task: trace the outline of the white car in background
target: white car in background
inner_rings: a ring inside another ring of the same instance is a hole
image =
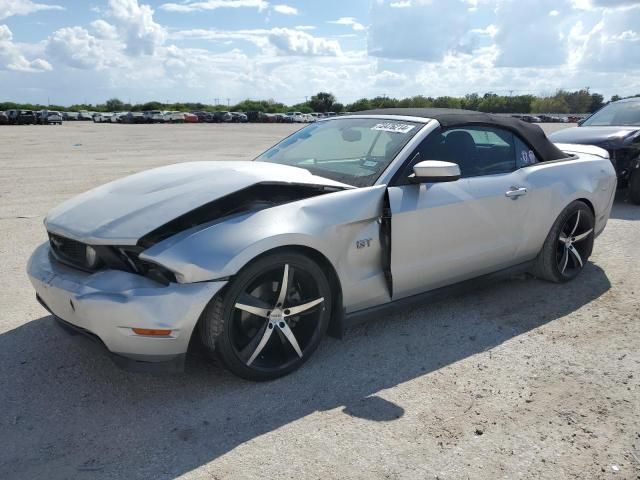
[[[303,113],[301,112],[288,112],[287,111],[286,116],[292,118],[293,122],[298,123],[305,123],[305,117]]]
[[[115,114],[112,112],[99,112],[94,114],[93,119],[94,123],[107,123],[111,121],[111,119]]]
[[[164,122],[167,123],[184,123],[184,114],[183,112],[173,111],[168,111],[164,113]]]

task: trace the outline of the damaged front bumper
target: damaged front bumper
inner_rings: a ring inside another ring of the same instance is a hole
[[[188,348],[192,332],[203,310],[211,298],[225,285],[226,281],[183,284],[175,283],[165,286],[140,275],[117,270],[104,270],[94,273],[88,273],[67,267],[51,259],[47,242],[36,249],[28,263],[27,272],[36,292],[39,301],[55,316],[62,320],[63,326],[92,337],[104,345],[119,366],[130,367],[144,362],[153,363],[168,362],[173,370],[181,365]],[[147,336],[134,333],[133,329],[171,330],[167,336]]]

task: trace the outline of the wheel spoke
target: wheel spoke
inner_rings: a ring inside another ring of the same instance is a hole
[[[578,262],[581,268],[582,266],[583,268],[583,262],[579,253],[576,248],[572,245],[573,246],[570,246],[568,250],[573,254],[575,258]]]
[[[589,230],[579,235],[575,236],[573,243],[583,240],[589,236],[592,233],[593,229],[589,229]]]
[[[255,359],[262,351],[268,342],[274,330],[272,322],[266,322],[262,328],[243,350],[240,354],[245,354],[252,350],[255,344],[255,340],[259,338],[259,341],[253,352],[247,362],[247,365],[251,365]]]
[[[287,292],[289,283],[289,265],[285,263],[284,268],[283,278],[281,283],[281,287],[277,302],[277,307],[281,308],[283,307]]]
[[[257,298],[245,293],[238,300],[240,301],[235,304],[235,308],[264,318],[268,318],[269,313],[271,309],[267,303]]]
[[[564,244],[566,244],[567,240],[567,237],[561,233],[559,237],[559,241]]]
[[[284,311],[284,316],[287,317],[299,314],[304,312],[318,305],[324,301],[324,297],[319,298],[310,302],[293,307],[286,308]]]
[[[292,331],[289,326],[285,321],[282,321],[277,324],[277,326],[287,339],[296,352],[301,359],[303,355],[299,345]]]
[[[578,227],[580,219],[581,212],[582,211],[578,210],[577,215],[576,222],[569,236],[573,236]]]
[[[560,262],[562,266],[561,267],[561,273],[564,273],[566,269],[568,261],[568,248],[565,248]]]

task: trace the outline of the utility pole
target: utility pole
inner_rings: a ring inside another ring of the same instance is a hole
[[[227,106],[229,109],[230,105],[230,98],[225,99],[227,100]]]

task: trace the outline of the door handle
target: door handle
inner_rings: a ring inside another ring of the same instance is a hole
[[[521,196],[523,196],[527,194],[527,188],[522,187],[518,187],[512,186],[511,189],[506,192],[505,191],[505,196],[511,198],[516,199]]]

